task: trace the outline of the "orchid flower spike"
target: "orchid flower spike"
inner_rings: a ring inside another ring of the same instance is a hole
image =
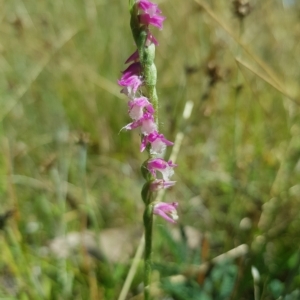
[[[160,202],[154,205],[153,213],[160,216],[169,222],[173,223],[177,223],[176,222],[178,219],[177,209],[178,203],[176,202],[170,203]]]
[[[148,161],[148,169],[152,175],[156,177],[156,172],[159,171],[162,175],[162,176],[165,181],[169,181],[170,178],[174,173],[173,167],[176,167],[177,165],[172,163],[172,161],[169,161],[167,162],[160,158],[155,158]]]
[[[148,100],[146,97],[140,97],[129,101],[128,103],[129,109],[129,116],[134,120],[138,120],[142,118],[144,113],[144,109],[146,109],[148,113],[152,114],[153,115],[154,114],[154,110],[152,105]]]
[[[150,188],[150,190],[153,191],[157,191],[161,189],[166,189],[175,185],[176,181],[166,181],[162,179],[156,179],[151,183]]]
[[[145,135],[143,138],[140,149],[141,152],[144,151],[148,143],[150,143],[151,144],[150,153],[155,155],[156,154],[162,154],[166,147],[167,146],[172,146],[174,143],[165,139],[164,135],[163,134],[159,134],[156,130],[148,135]]]
[[[154,118],[152,114],[148,112],[144,112],[143,116],[139,119],[138,120],[134,120],[133,122],[128,124],[121,129],[131,130],[136,128],[139,127],[141,128],[141,133],[144,135],[148,135],[153,132],[157,130],[157,125],[154,120]]]
[[[138,7],[144,12],[139,15],[139,17],[140,23],[145,25],[147,26],[151,25],[160,28],[158,29],[162,29],[163,27],[162,23],[166,18],[165,17],[161,15],[161,11],[158,7],[157,4],[152,3],[151,1],[145,0],[139,0],[138,3]]]
[[[125,87],[120,91],[123,93],[127,95],[135,94],[138,89],[143,83],[142,76],[140,75],[141,71],[141,66],[140,62],[134,62],[125,70],[121,73],[123,74],[121,78],[118,82],[119,85]]]

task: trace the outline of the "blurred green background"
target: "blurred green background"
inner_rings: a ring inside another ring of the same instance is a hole
[[[157,218],[154,227],[154,282],[161,282],[154,299],[300,299],[299,211],[300,177],[300,96],[300,2],[291,0],[239,1],[196,0],[167,0],[158,2],[166,18],[163,31],[152,30],[159,41],[157,57],[160,130],[172,141],[179,131],[185,135],[177,159],[176,186],[166,193],[164,201],[179,201],[179,225],[172,226]],[[140,167],[147,154],[139,152],[139,131],[128,132],[119,130],[129,122],[126,99],[116,84],[126,59],[135,49],[129,26],[128,0],[70,0],[66,1],[0,0],[0,119],[1,123],[0,190],[0,299],[117,299],[131,264],[131,260],[142,234],[143,203],[140,199],[140,191],[143,184]],[[213,260],[205,271],[199,271],[199,265],[243,244],[245,252],[228,259]],[[141,292],[142,261],[127,296],[129,300]],[[187,101],[193,101],[194,106],[190,120],[182,119],[182,112]]]

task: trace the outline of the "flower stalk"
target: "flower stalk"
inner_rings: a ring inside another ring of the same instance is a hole
[[[153,206],[150,204],[148,204],[145,209],[144,213],[144,217],[145,239],[145,243],[144,264],[144,296],[145,300],[150,299],[150,289],[149,291],[151,281],[152,265],[152,241],[153,219]]]
[[[150,299],[151,262],[152,246],[153,214],[157,215],[172,223],[176,223],[178,217],[176,210],[178,204],[176,202],[170,203],[154,203],[154,195],[158,190],[168,188],[174,185],[176,181],[171,181],[170,178],[174,173],[173,168],[177,166],[170,161],[165,161],[157,156],[162,156],[167,146],[173,146],[172,142],[167,140],[159,131],[158,102],[158,98],[156,90],[157,76],[157,72],[155,64],[155,49],[158,44],[157,40],[150,31],[149,26],[153,26],[162,29],[165,17],[161,15],[161,11],[156,4],[148,0],[129,0],[129,8],[131,16],[130,23],[133,37],[137,48],[134,53],[129,56],[125,63],[131,63],[122,73],[121,79],[118,82],[122,88],[121,92],[128,96],[128,112],[132,122],[122,128],[128,130],[139,128],[142,135],[140,149],[141,152],[146,149],[148,157],[141,167],[141,171],[145,181],[141,194],[145,207],[143,218],[145,231],[144,281],[144,294],[146,300]]]

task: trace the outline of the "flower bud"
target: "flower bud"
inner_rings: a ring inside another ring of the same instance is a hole
[[[152,184],[152,181],[147,181],[143,186],[141,193],[141,195],[142,199],[145,204],[146,205],[151,204],[149,203],[153,202],[153,192],[151,188]]]
[[[141,172],[143,177],[146,181],[150,181],[155,180],[155,178],[153,174],[148,170],[148,161],[150,160],[146,160],[141,166]]]

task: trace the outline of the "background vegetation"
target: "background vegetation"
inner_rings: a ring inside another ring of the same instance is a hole
[[[179,130],[184,131],[184,139],[178,157],[175,179],[179,183],[165,195],[166,201],[180,201],[180,222],[175,228],[158,219],[155,225],[154,256],[156,272],[153,281],[162,280],[156,299],[300,299],[299,247],[300,139],[299,111],[300,49],[300,2],[284,0],[250,1],[250,8],[245,4],[245,17],[237,13],[239,2],[208,0],[167,0],[159,2],[166,19],[163,31],[154,32],[160,43],[157,49],[158,84],[161,128],[167,138],[173,140]],[[0,299],[117,299],[131,263],[131,258],[141,237],[143,204],[139,197],[143,181],[138,168],[146,155],[139,153],[139,132],[119,132],[129,121],[126,101],[116,83],[125,60],[134,48],[129,26],[129,17],[126,0],[92,0],[44,1],[0,0],[0,116],[1,128],[0,185],[1,198],[0,215]],[[196,267],[240,245],[247,245],[243,254],[230,260],[214,261],[201,273]],[[128,295],[128,299],[141,292],[141,271],[139,267]],[[189,99],[195,104],[189,121],[182,120],[183,108]],[[175,275],[184,275],[184,280],[173,280]]]

